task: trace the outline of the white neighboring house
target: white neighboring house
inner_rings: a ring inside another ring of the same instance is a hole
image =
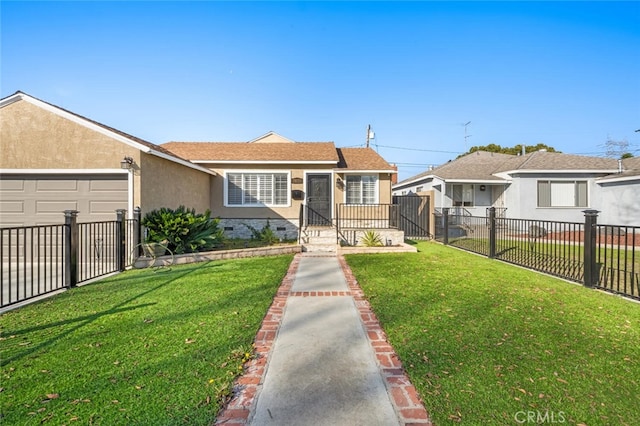
[[[460,213],[476,216],[484,216],[488,207],[496,207],[497,214],[513,218],[575,222],[584,222],[583,210],[592,209],[600,211],[598,223],[614,225],[640,226],[640,157],[621,160],[539,151],[520,156],[477,151],[402,181],[393,186],[393,195],[402,195],[432,191],[435,209],[446,207],[459,209]]]

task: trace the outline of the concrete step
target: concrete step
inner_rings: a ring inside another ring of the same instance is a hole
[[[303,244],[336,244],[336,237],[337,236],[334,235],[330,236],[322,236],[320,237],[316,236],[310,237],[312,236],[302,236],[301,240]]]
[[[334,243],[332,244],[302,244],[302,252],[311,252],[332,253],[337,253],[338,249],[338,245]]]

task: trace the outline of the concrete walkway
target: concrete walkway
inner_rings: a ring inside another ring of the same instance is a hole
[[[271,425],[384,425],[430,424],[427,414],[394,353],[347,265],[341,257],[297,254],[255,339],[257,358],[250,361],[236,384],[234,397],[218,418],[216,424]]]

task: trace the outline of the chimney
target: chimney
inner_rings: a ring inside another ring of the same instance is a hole
[[[623,164],[622,159],[618,159],[618,173],[622,173],[623,171]]]
[[[396,164],[392,164],[391,166],[394,171],[395,169],[395,173],[392,173],[391,176],[391,184],[393,185],[397,183],[398,181],[398,173],[397,175],[398,168]]]

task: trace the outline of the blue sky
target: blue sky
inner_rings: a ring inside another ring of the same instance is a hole
[[[401,180],[424,170],[427,166],[441,164],[474,146],[495,143],[505,146],[544,143],[567,153],[605,155],[607,139],[629,142],[629,151],[640,156],[640,151],[640,91],[640,2],[88,2],[1,2],[1,59],[0,94],[3,98],[19,90],[154,143],[173,141],[246,141],[272,130],[298,141],[334,141],[339,147],[364,145],[367,125],[371,124],[376,136],[371,145],[388,161],[398,163]]]

